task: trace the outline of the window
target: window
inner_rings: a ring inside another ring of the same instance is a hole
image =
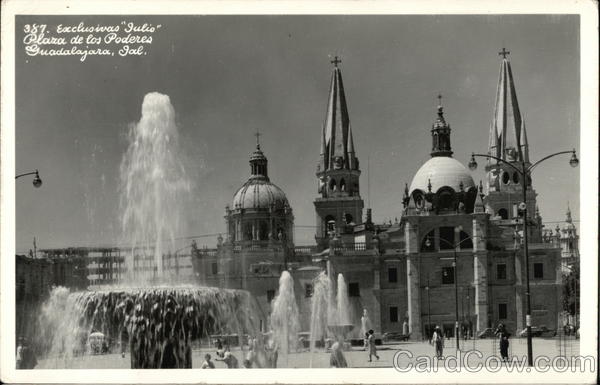
[[[515,171],[513,174],[513,182],[516,184],[518,184],[520,179],[519,176],[519,174]]]
[[[359,283],[357,282],[350,282],[348,286],[348,293],[350,297],[359,297],[360,295]]]
[[[442,270],[442,284],[453,284],[454,282],[454,267],[443,267]]]
[[[396,283],[397,281],[397,268],[388,268],[388,281],[391,283]]]
[[[472,249],[473,247],[472,239],[469,236],[466,232],[462,231],[460,231],[460,241],[459,239],[460,245],[460,249]]]
[[[443,210],[448,210],[453,208],[454,198],[454,192],[451,188],[443,187],[438,192],[438,207]]]
[[[508,184],[510,180],[510,176],[508,172],[503,172],[502,177],[502,181],[504,184]]]
[[[455,230],[454,227],[440,227],[439,230],[439,234],[440,241],[439,246],[440,250],[450,250],[454,249],[454,234]]]
[[[507,265],[504,263],[500,263],[496,265],[496,269],[497,273],[496,275],[498,280],[503,280],[507,279]]]
[[[335,179],[331,179],[330,183],[329,184],[330,190],[335,191],[336,191],[336,184]]]
[[[544,278],[544,274],[543,263],[534,263],[533,266],[534,274],[534,278],[537,279],[542,279]]]
[[[333,215],[329,215],[327,216],[326,216],[325,220],[327,231],[330,232],[335,231],[335,217],[331,216]]]
[[[274,299],[275,295],[275,290],[267,290],[267,302],[270,303]]]
[[[398,321],[398,307],[396,306],[393,306],[389,307],[389,319],[391,323],[397,323]]]
[[[505,208],[501,208],[500,210],[499,208],[498,214],[501,218],[502,219],[508,219],[508,212]]]
[[[218,274],[218,264],[217,262],[213,262],[211,265],[212,273],[214,275]]]
[[[501,303],[499,304],[498,305],[498,315],[499,319],[507,319],[507,304],[505,303]]]
[[[352,222],[353,218],[351,214],[345,214],[345,222],[346,224],[350,224]]]
[[[313,293],[313,285],[311,284],[305,284],[305,297],[307,298],[312,297]]]
[[[342,191],[342,192],[346,190],[346,184],[344,179],[342,178],[340,182],[340,191]]]

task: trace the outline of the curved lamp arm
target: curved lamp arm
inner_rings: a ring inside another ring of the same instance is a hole
[[[494,159],[505,164],[506,164],[511,167],[518,172],[522,176],[524,176],[523,170],[522,170],[515,166],[511,163],[506,161],[503,159],[487,154],[480,154],[472,153],[472,158],[476,157],[482,157]]]
[[[530,166],[526,171],[530,173],[532,169],[544,161],[555,156],[565,154],[572,153],[576,160],[575,150],[571,150],[569,151],[563,151],[552,154],[545,157],[539,160]]]

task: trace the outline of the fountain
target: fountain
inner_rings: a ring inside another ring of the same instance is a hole
[[[283,360],[287,367],[288,361],[288,355],[292,347],[296,348],[298,341],[298,334],[300,330],[299,317],[299,313],[294,292],[294,282],[292,277],[288,271],[283,271],[279,280],[279,291],[277,296],[273,302],[270,322],[273,333],[272,337],[279,348],[283,355]]]
[[[353,330],[354,326],[350,321],[350,306],[347,286],[344,278],[342,274],[338,274],[337,285],[337,292],[336,311],[333,323],[330,321],[327,326],[330,332],[335,336],[337,341],[341,343],[343,347],[348,348],[344,344],[346,340],[346,336]]]
[[[311,307],[310,336],[310,364],[312,368],[312,359],[317,347],[317,342],[324,347],[328,347],[326,341],[333,343],[336,339],[344,348],[348,349],[350,347],[345,342],[347,334],[353,330],[354,326],[350,321],[350,306],[347,287],[345,280],[342,274],[338,274],[337,285],[337,292],[335,296],[332,281],[324,270],[313,281],[313,293]],[[327,337],[333,335],[333,339]]]
[[[132,258],[127,258],[127,283],[135,282],[139,284],[166,280],[162,258],[168,249],[175,250],[175,235],[183,232],[185,200],[190,191],[190,183],[181,160],[178,131],[175,122],[175,112],[168,96],[154,92],[146,95],[143,100],[140,121],[130,126],[128,147],[123,157],[120,167],[120,209],[124,243],[129,245]]]
[[[163,266],[163,256],[175,247],[175,235],[182,232],[184,200],[191,187],[181,160],[174,109],[168,96],[157,93],[148,93],[143,100],[141,121],[130,127],[128,147],[120,165],[121,187],[120,209],[124,240],[129,246],[130,253],[126,255],[125,283],[91,291],[73,292],[61,287],[53,289],[48,300],[42,306],[39,319],[40,331],[35,339],[38,351],[54,362],[53,367],[70,367],[77,357],[98,351],[97,344],[105,344],[108,352],[120,345],[123,358],[129,349],[132,368],[191,368],[192,342],[216,334],[236,333],[241,341],[244,334],[257,334],[259,321],[255,299],[246,291],[194,286],[173,285],[174,278]],[[289,275],[282,278],[280,292],[281,312],[276,319],[277,330],[286,323],[281,321],[289,305],[289,286],[293,297],[293,286]],[[293,333],[294,328],[286,326],[286,332]]]

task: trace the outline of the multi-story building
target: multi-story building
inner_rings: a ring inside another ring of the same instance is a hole
[[[423,338],[436,325],[443,327],[448,334],[453,335],[456,320],[463,331],[474,334],[501,322],[514,332],[525,327],[525,269],[522,242],[523,215],[518,205],[523,192],[518,174],[498,161],[488,161],[485,192],[481,180],[477,186],[468,170],[452,156],[450,125],[446,122],[441,102],[431,130],[432,140],[431,158],[416,172],[403,196],[404,214],[397,223],[373,224],[370,208],[363,219],[364,203],[360,194],[360,165],[353,137],[349,111],[338,60],[334,60],[325,120],[320,137],[321,147],[317,169],[318,195],[314,202],[316,217],[315,246],[294,247],[292,210],[284,192],[268,179],[266,158],[258,146],[250,159],[251,177],[235,194],[231,206],[226,207],[227,238],[219,240],[217,249],[194,249],[194,267],[199,280],[203,284],[249,290],[258,300],[266,330],[271,299],[276,295],[280,273],[287,268],[295,279],[302,329],[308,331],[313,279],[324,269],[332,277],[342,273],[347,283],[353,324],[360,325],[360,318],[366,308],[374,328],[379,332],[402,331],[404,322],[408,324],[412,338]],[[527,193],[528,207],[529,240],[532,324],[556,327],[561,307],[560,247],[542,238],[542,219],[537,208],[534,181],[529,180]],[[502,60],[488,148],[489,153],[508,162],[529,162],[529,145],[523,116],[519,108],[510,62],[505,56]]]

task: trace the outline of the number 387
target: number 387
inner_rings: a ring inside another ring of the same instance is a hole
[[[34,34],[40,33],[44,33],[46,28],[46,24],[25,24],[23,30],[26,33],[36,33]]]

